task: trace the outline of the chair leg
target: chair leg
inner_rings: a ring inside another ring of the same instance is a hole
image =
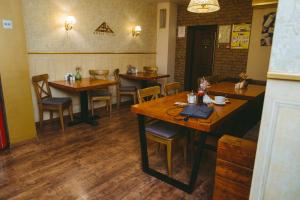
[[[120,106],[120,102],[121,98],[120,100],[121,97],[119,92],[117,92],[117,108],[118,110]]]
[[[109,109],[109,115],[111,118],[112,108],[112,98],[110,98],[109,103],[110,108]]]
[[[53,111],[50,111],[50,121],[53,121]]]
[[[63,115],[63,111],[62,106],[59,110],[60,121],[63,132],[64,132],[64,124]]]
[[[161,143],[157,143],[157,148],[156,149],[157,153],[159,153],[161,149],[161,145],[163,145]]]
[[[94,103],[92,99],[90,101],[91,108],[92,116],[94,116]]]
[[[133,97],[133,103],[136,104],[136,98],[137,100],[136,95],[137,94],[134,94]]]
[[[71,103],[68,109],[69,111],[69,115],[71,119],[71,121],[74,121],[73,112],[73,107],[72,103]]]
[[[106,110],[109,111],[109,100],[106,100]]]
[[[40,128],[42,128],[43,122],[43,110],[39,110],[39,118]]]
[[[172,141],[168,141],[167,145],[166,143],[167,149],[167,162],[168,176],[172,176]]]

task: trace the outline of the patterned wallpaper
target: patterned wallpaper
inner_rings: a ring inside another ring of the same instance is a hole
[[[299,59],[300,57],[300,51],[295,51],[295,49],[300,49],[300,0],[290,0],[288,1],[281,1],[278,10],[279,10],[276,21],[274,39],[274,44],[272,47],[272,54],[269,71],[271,72],[282,73],[300,74],[300,63]],[[281,13],[279,9],[283,9]]]
[[[109,69],[111,74],[115,68],[120,68],[120,72],[125,72],[127,64],[131,64],[141,68],[146,65],[155,65],[156,61],[156,4],[149,1],[131,0],[22,0],[28,52],[112,52],[116,53],[133,52],[144,52],[153,54],[72,54],[68,55],[62,54],[29,54],[29,58],[30,76],[44,73],[48,73],[51,80],[62,80],[66,72],[74,72],[77,66],[82,66],[82,77],[88,77],[88,69]],[[58,90],[53,89],[53,96],[72,96],[75,113],[80,111],[78,94],[68,94]],[[109,35],[102,35],[94,34],[94,30],[105,21],[115,33],[113,36]],[[67,15],[71,15],[76,18],[77,22],[72,30],[67,34],[64,28],[64,21]],[[139,38],[132,38],[131,28],[135,25],[142,25],[142,32]],[[35,95],[32,88],[32,95],[35,113],[35,120],[38,121],[38,112]],[[116,89],[112,86],[111,90],[114,94]],[[43,118],[48,119],[47,114]]]
[[[25,25],[27,37],[27,47],[29,52],[40,52],[38,51],[51,52],[77,51],[84,52],[88,51],[117,52],[155,52],[156,46],[156,5],[145,1],[129,0],[37,0],[23,0],[23,10],[25,18]],[[116,34],[112,35],[98,35],[93,32],[102,22],[106,22]],[[64,22],[67,15],[75,16],[77,22],[72,30],[67,34],[64,28]],[[136,25],[141,25],[143,30],[140,38],[133,38],[131,34],[131,28]]]

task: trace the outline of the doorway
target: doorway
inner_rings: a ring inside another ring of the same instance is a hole
[[[213,74],[214,57],[215,51],[216,39],[217,29],[217,25],[206,25],[204,26],[194,26],[188,28],[187,37],[187,54],[186,58],[185,79],[185,90],[198,90],[198,78],[204,76],[209,76]]]

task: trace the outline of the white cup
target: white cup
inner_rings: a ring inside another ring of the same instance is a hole
[[[215,96],[215,102],[218,104],[224,104],[226,99],[224,96]]]
[[[195,104],[196,103],[196,99],[197,99],[196,95],[192,93],[188,94],[187,95],[187,100],[189,104]]]

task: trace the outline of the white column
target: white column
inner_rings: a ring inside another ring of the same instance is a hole
[[[281,0],[279,4],[275,28],[274,41],[272,48],[264,106],[257,151],[254,171],[251,190],[250,199],[256,200],[265,199],[277,199],[292,200],[299,199],[300,195],[300,100],[300,53],[299,49],[300,45],[300,0]]]
[[[159,72],[162,73],[170,74],[170,81],[174,80],[175,61],[176,41],[177,19],[177,6],[175,3],[165,2],[163,3],[158,3],[157,10],[157,51],[156,64],[159,68]],[[160,10],[162,9],[166,9],[166,27],[164,28],[160,28]]]

